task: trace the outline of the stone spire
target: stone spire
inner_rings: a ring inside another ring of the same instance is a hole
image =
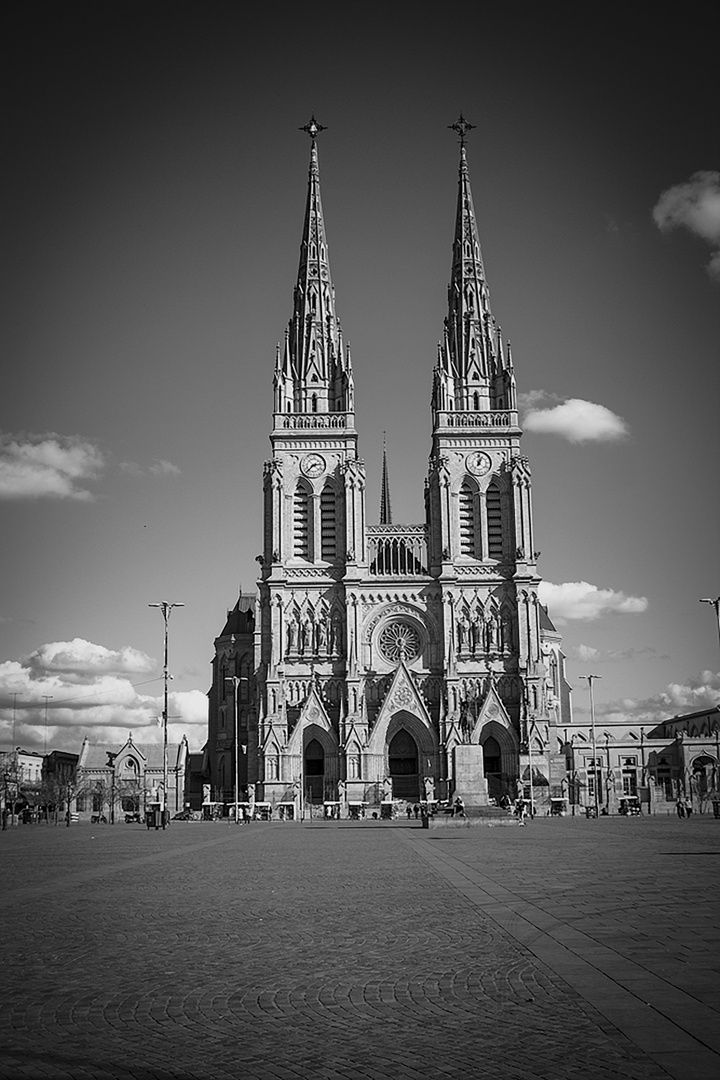
[[[472,127],[462,116],[450,127],[460,135],[460,156],[457,206],[450,285],[448,291],[448,315],[444,323],[443,339],[440,344],[433,391],[433,410],[453,410],[461,412],[472,412],[514,408],[514,387],[509,356],[503,348],[501,332],[491,312],[489,290],[486,278],[472,194],[464,137]]]
[[[392,524],[392,515],[390,495],[389,476],[387,462],[387,458],[385,436],[384,432],[383,443],[382,486],[381,487],[380,512],[380,525],[387,525]]]
[[[321,197],[317,145],[317,136],[324,128],[312,118],[302,129],[311,137],[311,147],[307,199],[301,244],[298,274],[293,296],[293,314],[286,331],[284,347],[278,347],[275,376],[275,412],[302,413],[352,412],[353,407],[353,380],[349,351],[344,345],[341,328],[335,312],[335,297],[331,277]]]

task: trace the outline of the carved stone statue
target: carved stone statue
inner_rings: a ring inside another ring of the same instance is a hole
[[[464,652],[465,648],[467,632],[467,625],[464,616],[459,618],[457,624],[457,640],[458,652]]]

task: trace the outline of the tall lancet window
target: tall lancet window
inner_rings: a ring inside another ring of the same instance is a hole
[[[322,489],[320,504],[321,518],[321,556],[323,560],[332,561],[336,558],[337,552],[336,492],[331,486],[327,486]]]
[[[466,556],[475,557],[476,553],[475,542],[475,495],[470,485],[466,481],[460,489],[458,506],[459,512],[459,532],[460,554]]]
[[[488,488],[486,494],[487,538],[487,554],[489,558],[501,560],[503,556],[503,540],[501,494],[499,487],[493,479]]]
[[[295,491],[293,499],[293,554],[298,558],[310,559],[310,497],[308,492],[302,485],[298,485]]]

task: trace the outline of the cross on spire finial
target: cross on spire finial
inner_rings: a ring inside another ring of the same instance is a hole
[[[457,132],[460,138],[460,144],[462,148],[465,144],[465,140],[468,132],[476,127],[467,121],[465,119],[462,113],[461,113],[458,120],[453,124],[447,127]]]
[[[300,127],[299,130],[305,131],[311,138],[314,144],[318,134],[322,131],[327,129],[326,127],[318,123],[315,118],[313,113],[309,122],[305,125]]]

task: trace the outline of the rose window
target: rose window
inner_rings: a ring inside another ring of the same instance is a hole
[[[399,662],[400,660],[411,661],[417,656],[420,650],[420,642],[419,635],[413,627],[405,623],[399,622],[392,622],[381,631],[378,642],[380,651],[385,658],[392,662]]]

